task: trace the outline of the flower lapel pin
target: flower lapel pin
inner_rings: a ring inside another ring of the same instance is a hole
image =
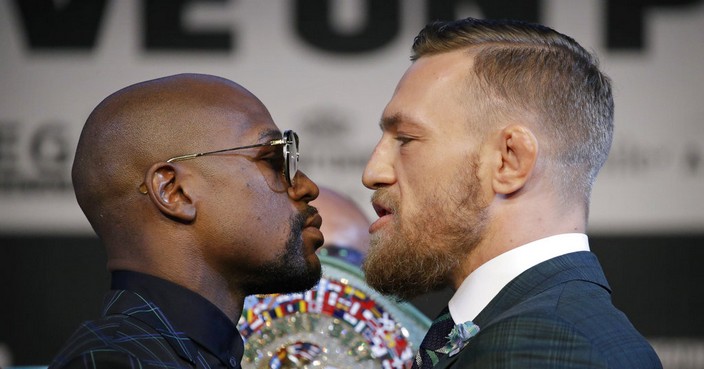
[[[467,344],[469,339],[477,334],[480,330],[479,326],[470,321],[464,323],[455,325],[448,336],[448,343],[436,352],[446,354],[451,357],[455,355]]]

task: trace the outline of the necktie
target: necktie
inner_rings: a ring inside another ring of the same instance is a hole
[[[455,324],[450,315],[448,308],[446,306],[432,323],[421,344],[413,364],[412,369],[430,369],[445,355],[435,352],[444,347],[448,342],[447,338]]]

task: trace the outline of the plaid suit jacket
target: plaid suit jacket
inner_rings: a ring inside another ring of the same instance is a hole
[[[558,368],[562,369],[581,368],[616,368],[661,369],[662,365],[653,349],[632,325],[624,314],[613,306],[610,295],[610,289],[596,256],[590,252],[578,252],[565,255],[543,262],[521,274],[502,289],[474,321],[481,329],[456,356],[443,358],[433,369],[454,368],[541,368]]]
[[[59,368],[211,368],[193,341],[182,332],[175,330],[168,319],[156,305],[133,292],[124,290],[113,290],[108,294],[101,319],[83,323],[72,336],[51,364],[50,369]]]

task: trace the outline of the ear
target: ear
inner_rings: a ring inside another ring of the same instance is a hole
[[[538,142],[532,131],[525,126],[514,124],[504,128],[498,133],[497,142],[497,148],[500,152],[500,161],[494,168],[492,184],[494,191],[500,194],[509,195],[521,189],[525,184],[533,171],[537,160],[538,150]]]
[[[173,219],[186,223],[192,222],[196,216],[196,208],[188,186],[188,175],[183,167],[180,169],[172,164],[162,162],[153,164],[145,174],[144,183],[140,189],[149,196],[151,200],[162,213]]]

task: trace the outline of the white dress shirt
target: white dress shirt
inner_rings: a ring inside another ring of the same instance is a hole
[[[576,233],[569,233],[552,236],[531,242],[508,251],[488,261],[467,276],[448,303],[449,310],[453,320],[457,324],[472,321],[509,282],[528,269],[544,261],[573,252],[584,251],[590,251],[586,234]]]

